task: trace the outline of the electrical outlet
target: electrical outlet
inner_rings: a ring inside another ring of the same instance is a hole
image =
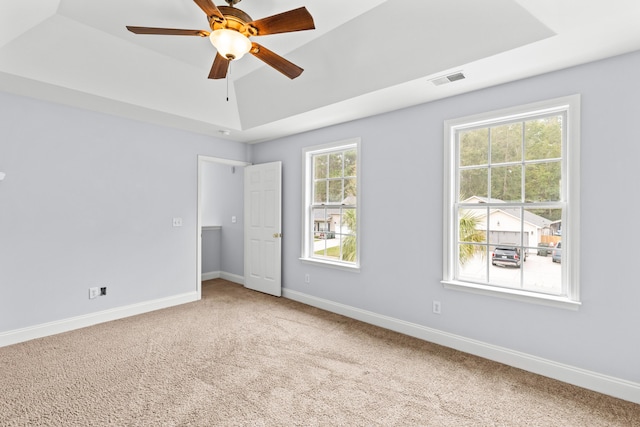
[[[433,313],[437,314],[441,314],[441,302],[439,301],[433,301]]]
[[[310,274],[305,274],[305,283],[309,284],[310,282]]]
[[[100,294],[100,288],[98,287],[93,287],[89,288],[89,299],[93,299],[99,296]]]
[[[182,218],[178,217],[174,217],[176,218],[173,218],[173,227],[181,227],[183,226],[183,222]]]

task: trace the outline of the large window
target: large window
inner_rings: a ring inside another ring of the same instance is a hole
[[[303,150],[303,162],[305,174],[303,205],[304,218],[303,225],[302,259],[340,267],[359,268],[358,220],[359,216],[359,138],[326,145],[311,147]]]
[[[579,305],[578,283],[579,261],[579,95],[445,122],[445,217],[443,283],[448,287],[575,308]]]

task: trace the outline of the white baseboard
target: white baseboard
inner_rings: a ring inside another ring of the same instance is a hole
[[[202,273],[201,276],[201,281],[205,281],[220,278],[221,276],[221,272],[219,271],[215,271],[213,272]]]
[[[220,278],[236,283],[244,285],[244,277],[230,273],[219,271],[203,273],[201,275],[201,281],[210,280]]]
[[[420,325],[316,297],[299,292],[283,288],[283,297],[384,328],[488,359],[544,376],[618,398],[640,404],[640,384],[563,364],[546,359],[456,335]]]
[[[244,285],[244,276],[242,276],[230,273],[225,272],[221,272],[220,278],[236,283],[243,285]]]
[[[0,347],[6,346],[34,339],[52,335],[98,324],[127,317],[200,300],[200,292],[191,292],[183,294],[106,310],[79,316],[46,323],[0,333]]]

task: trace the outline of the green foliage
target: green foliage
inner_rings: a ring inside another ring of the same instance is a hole
[[[326,154],[318,154],[313,156],[314,184],[314,194],[313,192],[314,203],[340,203],[349,196],[355,196],[357,185],[356,177],[357,153],[355,149],[345,150]]]
[[[544,202],[560,200],[560,187],[561,173],[560,160],[562,152],[562,116],[558,115],[465,131],[459,133],[460,173],[460,194],[473,195],[506,201]],[[559,219],[547,216],[544,211],[540,215],[552,220]]]
[[[356,235],[355,235],[357,223],[356,216],[356,209],[348,209],[344,211],[342,218],[344,222],[351,231],[352,234],[348,235],[343,238],[342,247],[342,259],[345,261],[355,262],[356,260],[357,246]]]
[[[477,243],[486,242],[486,235],[485,231],[477,229],[478,223],[478,219],[471,211],[467,210],[460,215],[459,222],[459,237],[461,242]],[[459,262],[463,265],[477,253],[483,251],[483,247],[478,245],[466,244],[461,244],[459,250]]]

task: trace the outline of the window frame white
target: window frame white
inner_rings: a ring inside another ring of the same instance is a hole
[[[443,260],[442,283],[445,288],[575,310],[581,305],[579,287],[580,256],[580,94],[572,95],[444,121],[444,147]],[[459,280],[456,276],[457,251],[456,238],[457,230],[455,208],[457,201],[458,160],[456,134],[460,130],[501,124],[510,121],[525,120],[530,117],[566,111],[565,142],[562,147],[562,168],[561,197],[564,204],[562,218],[563,235],[562,240],[562,280],[564,295],[558,296],[522,290],[475,283]]]
[[[348,139],[329,143],[305,147],[302,150],[302,210],[301,251],[300,261],[355,272],[360,272],[361,248],[360,238],[361,220],[361,138],[356,137]],[[349,150],[356,149],[356,202],[355,206],[356,216],[356,262],[325,259],[313,256],[313,205],[312,201],[313,193],[313,165],[312,160],[314,155]]]

